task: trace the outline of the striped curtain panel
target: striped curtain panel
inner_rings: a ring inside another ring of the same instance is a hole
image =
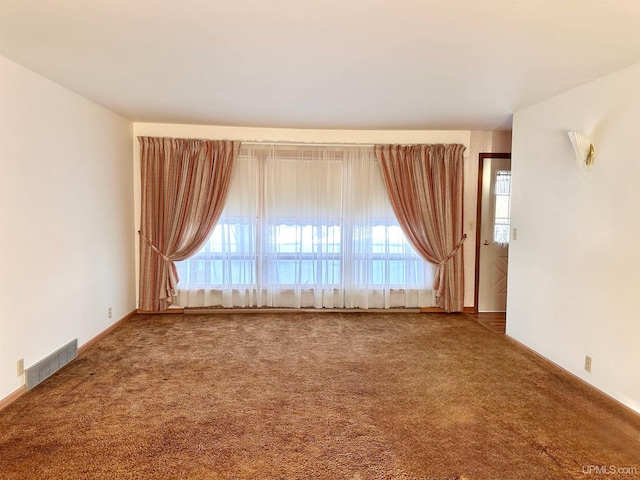
[[[464,280],[462,244],[467,235],[463,233],[463,160],[464,146],[457,144],[441,145],[375,145],[375,152],[381,168],[385,184],[396,216],[408,240],[417,252],[427,261],[437,265],[434,282],[437,305],[448,312],[462,311],[464,304]]]
[[[166,309],[173,303],[179,278],[174,262],[186,259],[198,251],[210,235],[224,207],[233,168],[241,142],[147,137],[138,137],[141,148],[141,199],[140,262],[140,294],[139,309],[146,311],[158,311]]]

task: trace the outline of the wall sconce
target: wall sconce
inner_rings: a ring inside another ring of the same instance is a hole
[[[578,164],[582,167],[592,167],[595,159],[595,150],[590,138],[586,135],[580,132],[574,131],[569,131],[568,135],[572,143]]]

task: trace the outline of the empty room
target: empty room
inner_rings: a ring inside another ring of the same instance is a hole
[[[640,478],[640,214],[640,148],[640,3],[636,0],[181,0],[0,0],[0,479],[342,479],[471,480]]]

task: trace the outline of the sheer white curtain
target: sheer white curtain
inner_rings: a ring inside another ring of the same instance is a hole
[[[394,215],[372,147],[272,145],[241,146],[225,209],[215,229],[204,248],[193,257],[177,264],[180,276],[177,304],[186,307],[210,306],[239,307],[251,306],[337,308],[381,308],[431,306],[435,304],[432,290],[434,267],[418,256],[408,244]]]

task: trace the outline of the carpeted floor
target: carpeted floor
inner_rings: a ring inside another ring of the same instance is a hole
[[[429,314],[271,314],[166,315],[134,317],[89,349],[73,363],[0,412],[0,479],[398,479],[467,480],[638,478],[640,474],[640,422],[623,409],[466,316]],[[605,474],[602,467],[619,469],[630,474]]]

